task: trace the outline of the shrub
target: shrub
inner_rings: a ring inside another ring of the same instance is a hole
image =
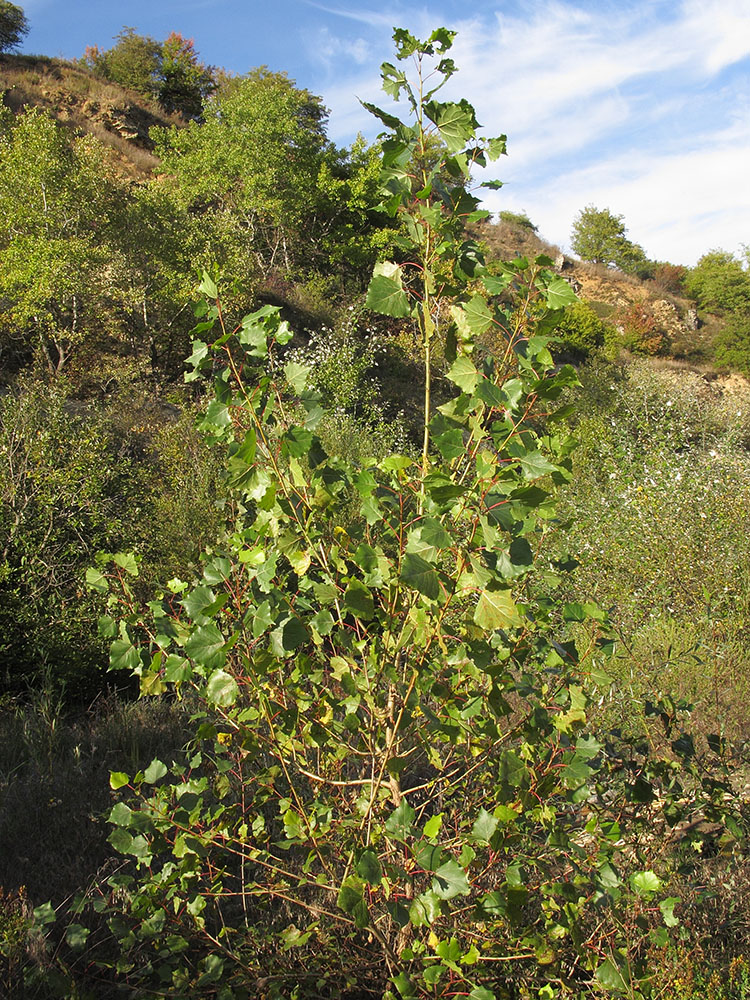
[[[722,314],[743,313],[750,311],[750,272],[733,254],[720,250],[714,250],[700,258],[696,266],[690,270],[685,280],[685,288],[689,296],[697,301],[702,308],[716,311]]]
[[[561,341],[561,350],[566,353],[571,353],[577,360],[581,360],[612,345],[615,333],[614,329],[610,324],[603,321],[587,302],[577,302],[566,310],[558,325],[558,335]]]
[[[750,377],[750,312],[733,315],[728,318],[716,341],[715,348],[715,358],[718,364],[730,367]]]
[[[684,294],[684,283],[688,273],[688,269],[681,265],[677,265],[666,262],[655,262],[651,279],[656,287],[661,291],[669,294],[678,295]]]
[[[651,310],[646,304],[639,302],[634,302],[623,311],[620,316],[620,322],[623,332],[623,343],[626,348],[636,354],[643,354],[653,356],[666,353],[669,346],[669,337]]]
[[[91,698],[103,681],[105,647],[95,632],[96,614],[89,595],[81,588],[81,576],[97,551],[120,548],[126,538],[143,554],[146,582],[187,571],[205,539],[214,535],[220,514],[214,508],[217,467],[197,435],[191,416],[175,421],[175,412],[141,399],[132,383],[105,405],[84,404],[74,397],[74,385],[61,377],[51,382],[33,373],[15,384],[13,391],[0,400],[0,682],[17,694],[46,679],[57,691],[64,687],[71,698]]]
[[[538,227],[534,225],[525,212],[514,212],[507,210],[501,210],[498,216],[501,222],[511,225],[527,229],[535,233],[538,231]]]

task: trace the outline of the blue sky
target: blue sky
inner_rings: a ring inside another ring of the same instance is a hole
[[[287,72],[297,83],[322,96],[331,111],[329,134],[339,145],[349,144],[360,130],[372,139],[379,130],[356,98],[380,102],[378,65],[392,54],[390,35],[397,24],[424,35],[441,24],[459,31],[453,54],[459,68],[451,94],[471,100],[487,135],[508,134],[508,157],[493,165],[492,174],[506,183],[500,191],[488,193],[485,204],[491,210],[525,210],[547,240],[566,248],[574,215],[588,203],[624,215],[629,234],[653,258],[692,265],[703,252],[719,247],[735,252],[750,241],[750,0],[477,0],[473,3],[443,0],[426,3],[289,0],[28,0],[22,4],[33,28],[22,50],[76,58],[88,43],[106,47],[124,24],[162,40],[172,29],[194,39],[203,60],[239,73],[261,64]]]

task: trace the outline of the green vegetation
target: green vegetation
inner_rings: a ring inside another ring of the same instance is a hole
[[[704,255],[686,277],[685,286],[689,295],[696,300],[700,308],[714,311],[725,317],[725,323],[716,341],[715,356],[717,362],[750,375],[750,254],[746,248],[744,261],[739,260],[732,254],[719,250]]]
[[[704,324],[718,323],[717,359],[748,371],[747,267],[730,255],[712,251],[691,271],[647,261],[616,216],[590,208],[579,216],[593,258],[631,273],[555,266],[525,213],[500,212],[500,225],[489,225],[472,188],[472,168],[504,154],[506,137],[482,138],[470,103],[438,100],[452,72],[452,32],[439,28],[425,42],[397,29],[395,62],[382,65],[384,91],[408,108],[403,118],[368,104],[385,129],[377,146],[332,147],[321,99],[263,68],[235,78],[202,67],[192,44],[174,34],[161,44],[125,28],[111,50],[86,56],[99,77],[129,84],[182,116],[153,134],[159,170],[131,181],[100,141],[64,130],[49,111],[4,112],[0,127],[0,348],[5,363],[0,418],[0,993],[37,998],[143,996],[242,998],[464,997],[487,1000],[615,995],[630,1000],[738,1000],[748,994],[747,738],[750,466],[750,391],[667,366],[668,331],[696,300]],[[595,303],[575,300],[575,275],[595,281]]]
[[[627,238],[623,215],[615,215],[608,209],[600,210],[590,205],[580,211],[574,221],[571,236],[571,248],[583,260],[617,267],[624,272],[646,277],[644,267],[648,264],[644,249]]]
[[[29,30],[28,21],[22,8],[6,0],[0,0],[0,53],[11,51],[18,46]]]
[[[118,83],[160,103],[167,112],[176,112],[190,119],[200,117],[204,101],[217,87],[216,73],[200,62],[193,42],[173,31],[162,44],[147,36],[141,36],[131,27],[124,27],[116,38],[116,45],[103,52],[95,46],[87,48],[81,63],[99,76]]]
[[[616,332],[612,325],[601,319],[589,304],[579,300],[567,309],[557,325],[557,333],[560,343],[558,350],[571,353],[574,361],[580,361],[592,355],[600,353],[610,353],[616,349],[615,342]]]
[[[528,229],[535,233],[537,232],[538,228],[529,218],[525,212],[518,213],[506,210],[500,210],[499,217],[500,221],[510,225],[517,226]]]

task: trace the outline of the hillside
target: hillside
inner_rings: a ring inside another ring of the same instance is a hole
[[[91,134],[114,151],[121,171],[133,179],[145,179],[160,162],[152,153],[153,144],[148,131],[155,126],[163,127],[184,122],[180,116],[166,114],[157,103],[148,101],[141,95],[112,82],[100,79],[86,68],[64,60],[42,56],[12,55],[0,55],[0,92],[4,106],[17,114],[28,108],[37,107],[49,112],[59,123],[80,134]]]
[[[113,151],[116,168],[124,180],[148,181],[160,165],[149,130],[156,126],[185,125],[185,119],[176,114],[168,114],[154,101],[149,101],[140,94],[99,77],[82,65],[47,56],[0,55],[0,94],[4,105],[16,115],[31,107],[43,109],[74,134],[91,134]],[[656,353],[702,369],[711,369],[716,340],[724,321],[709,311],[696,309],[696,303],[685,296],[677,283],[668,288],[652,280],[642,280],[613,268],[590,264],[565,255],[542,239],[533,227],[500,220],[477,228],[475,235],[485,243],[491,257],[501,260],[521,255],[532,257],[542,253],[550,255],[571,285],[602,319],[622,331],[622,315],[636,303],[645,307],[665,336],[663,348]]]
[[[651,280],[643,280],[614,268],[589,263],[563,254],[557,246],[547,243],[530,228],[509,222],[499,221],[481,228],[481,237],[487,244],[493,256],[503,260],[518,254],[532,257],[538,254],[546,254],[554,260],[557,269],[562,273],[582,299],[589,303],[597,314],[617,327],[624,312],[635,303],[645,305],[653,314],[658,324],[667,335],[668,345],[663,356],[686,362],[699,369],[710,369],[715,340],[722,327],[722,320],[711,312],[696,310],[696,303],[674,289],[668,289]]]

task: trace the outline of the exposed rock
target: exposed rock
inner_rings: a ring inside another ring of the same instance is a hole
[[[694,307],[687,310],[685,318],[685,325],[687,329],[695,331],[699,329],[700,323],[697,310]]]
[[[672,302],[664,299],[656,299],[651,304],[651,309],[656,319],[663,330],[672,338],[677,335],[686,333],[686,329],[680,317],[678,310]]]

